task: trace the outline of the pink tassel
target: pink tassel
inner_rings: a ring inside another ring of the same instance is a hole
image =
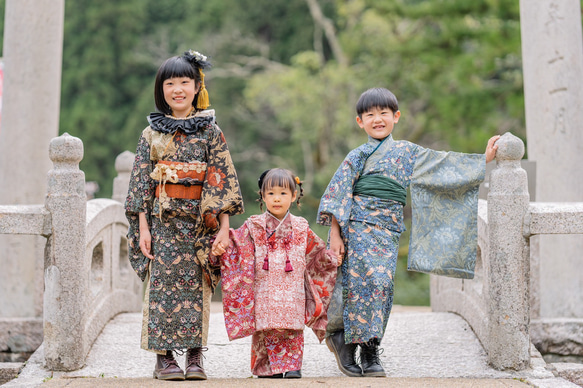
[[[287,259],[286,260],[285,272],[289,272],[293,271],[292,265],[291,264],[289,258]]]
[[[265,260],[264,258],[263,270],[267,270],[269,269],[269,265],[268,256],[266,255]]]

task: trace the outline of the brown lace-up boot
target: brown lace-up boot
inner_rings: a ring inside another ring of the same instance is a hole
[[[157,360],[154,372],[153,373],[153,378],[161,380],[184,380],[185,378],[184,373],[175,360],[172,351],[168,350],[165,355],[157,355]]]
[[[207,377],[203,368],[203,356],[202,352],[207,350],[207,348],[202,348],[198,347],[200,348],[188,349],[186,356],[186,370],[185,375],[187,380],[206,380]]]

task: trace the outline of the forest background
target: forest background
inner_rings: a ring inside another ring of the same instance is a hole
[[[66,0],[64,34],[60,133],[66,132],[83,140],[86,151],[81,166],[87,180],[99,183],[98,197],[111,197],[115,156],[126,150],[134,151],[141,132],[147,125],[146,116],[154,110],[153,87],[156,70],[165,59],[192,48],[210,57],[214,68],[207,72],[206,83],[219,125],[224,132],[237,170],[245,201],[246,214],[232,219],[231,225],[238,228],[247,216],[258,213],[257,178],[266,169],[276,167],[292,168],[304,182],[303,207],[291,211],[307,218],[317,234],[326,239],[327,229],[314,224],[319,201],[329,180],[348,152],[368,139],[356,123],[354,106],[361,92],[371,87],[387,87],[398,96],[402,116],[392,136],[438,150],[483,153],[489,136],[510,131],[525,140],[524,109],[518,0],[70,0]],[[395,291],[395,304],[429,305],[429,275],[406,271],[408,232],[402,236]],[[6,1],[0,0],[2,15]]]

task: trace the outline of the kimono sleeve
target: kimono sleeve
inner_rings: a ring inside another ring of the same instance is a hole
[[[226,330],[230,341],[252,335],[255,331],[254,286],[254,277],[255,251],[253,241],[246,222],[243,226],[236,230],[230,228],[230,244],[226,251],[221,258],[221,269],[223,310]]]
[[[155,191],[155,182],[149,177],[152,170],[152,162],[150,159],[150,147],[147,139],[145,130],[140,138],[137,148],[133,167],[130,178],[128,194],[125,203],[125,210],[129,225],[128,235],[129,259],[133,268],[142,281],[144,281],[148,271],[149,259],[143,255],[139,247],[139,220],[138,216],[141,212],[145,213],[148,221],[149,227],[151,227],[150,219]]]
[[[204,221],[203,228],[208,231],[214,232],[218,226],[217,216],[222,213],[230,215],[234,215],[243,213],[243,201],[235,168],[232,162],[225,137],[219,127],[215,125],[215,132],[211,138],[209,144],[206,178],[203,187],[200,206],[200,214]]]
[[[321,342],[325,337],[327,322],[327,312],[330,302],[336,279],[337,269],[337,259],[333,252],[327,250],[324,241],[309,229],[307,237],[306,258],[306,325],[312,329]]]
[[[412,223],[409,249],[408,268],[410,270],[458,278],[473,279],[477,252],[477,223],[478,189],[485,176],[485,156],[481,154],[468,154],[420,149],[413,170],[411,185]]]
[[[350,152],[339,167],[332,178],[326,189],[321,199],[319,207],[317,220],[318,224],[330,226],[333,215],[341,227],[346,226],[348,222],[353,199],[353,188],[356,181],[359,177],[364,167],[367,155],[363,149],[366,145],[358,148]]]

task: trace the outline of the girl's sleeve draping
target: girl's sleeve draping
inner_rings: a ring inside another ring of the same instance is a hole
[[[235,168],[232,162],[226,141],[221,130],[217,126],[215,135],[210,139],[206,178],[203,187],[200,206],[200,213],[203,221],[201,227],[214,232],[218,227],[218,215],[224,213],[230,215],[242,214],[244,210],[242,198]]]
[[[148,272],[149,259],[144,256],[139,247],[139,220],[138,216],[140,212],[145,213],[150,228],[151,226],[150,219],[153,200],[155,192],[155,182],[149,177],[152,170],[152,163],[150,159],[150,147],[145,136],[142,134],[137,147],[136,154],[130,179],[128,194],[126,199],[125,206],[126,215],[129,222],[128,239],[130,263],[143,282]]]
[[[235,230],[230,228],[230,244],[226,251],[221,258],[222,291],[223,297],[223,310],[227,334],[230,340],[241,338],[252,335],[255,331],[254,283],[255,276],[254,274],[255,252],[253,241],[247,223]]]
[[[325,338],[327,322],[327,312],[331,299],[332,292],[335,284],[337,271],[337,259],[333,252],[327,250],[325,242],[309,228],[307,237],[306,256],[306,326],[310,327],[321,342]]]

